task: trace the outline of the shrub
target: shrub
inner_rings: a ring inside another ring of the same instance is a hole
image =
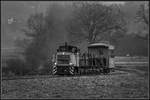
[[[9,59],[6,61],[7,67],[8,68],[4,70],[9,70],[7,71],[15,74],[16,75],[20,75],[18,76],[22,75],[26,75],[29,71],[29,69],[27,65],[26,67],[26,63],[22,60],[18,58],[14,58],[16,59]]]
[[[2,67],[2,77],[13,76],[14,76],[14,73],[11,72],[8,67]]]
[[[8,74],[12,73],[17,76],[30,75],[48,75],[52,74],[52,63],[50,60],[49,62],[47,61],[44,63],[42,69],[39,69],[35,67],[32,67],[31,64],[28,63],[21,59],[17,58],[13,59],[9,59],[6,61],[6,65],[8,65],[2,69],[3,71],[3,76],[12,76],[12,74],[10,75]]]
[[[43,68],[38,71],[39,74],[42,75],[51,75],[52,73],[52,68],[51,70],[52,64],[51,62],[46,62],[43,64]]]

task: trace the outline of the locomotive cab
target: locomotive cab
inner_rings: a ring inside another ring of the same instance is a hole
[[[53,74],[72,74],[70,75],[74,74],[74,68],[79,66],[79,49],[77,47],[69,45],[68,46],[66,42],[64,46],[59,46],[59,49],[58,47],[57,52],[55,56],[54,55],[55,59],[53,69]]]

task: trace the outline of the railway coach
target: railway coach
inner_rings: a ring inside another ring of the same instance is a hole
[[[70,75],[77,75],[93,73],[102,73],[106,74],[110,72],[111,70],[109,69],[113,69],[114,65],[112,62],[113,57],[112,56],[114,48],[112,49],[113,46],[106,42],[101,42],[97,43],[92,43],[87,46],[88,52],[81,54],[79,48],[75,46],[69,45],[66,42],[65,45],[59,46],[55,55],[53,55],[53,75],[59,75],[57,74],[63,75],[61,74]]]

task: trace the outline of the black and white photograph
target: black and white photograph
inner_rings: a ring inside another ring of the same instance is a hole
[[[148,99],[149,97],[149,1],[1,1],[1,99]]]

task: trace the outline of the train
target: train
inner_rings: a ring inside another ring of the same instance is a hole
[[[53,56],[53,66],[52,71],[53,75],[78,75],[94,73],[101,74],[101,73],[106,74],[111,73],[109,72],[114,71],[114,67],[115,67],[113,60],[114,56],[114,46],[109,44],[108,42],[98,42],[96,43],[90,43],[87,48],[87,52],[83,53],[80,53],[80,49],[77,46],[69,45],[66,43],[58,47],[57,51]]]

